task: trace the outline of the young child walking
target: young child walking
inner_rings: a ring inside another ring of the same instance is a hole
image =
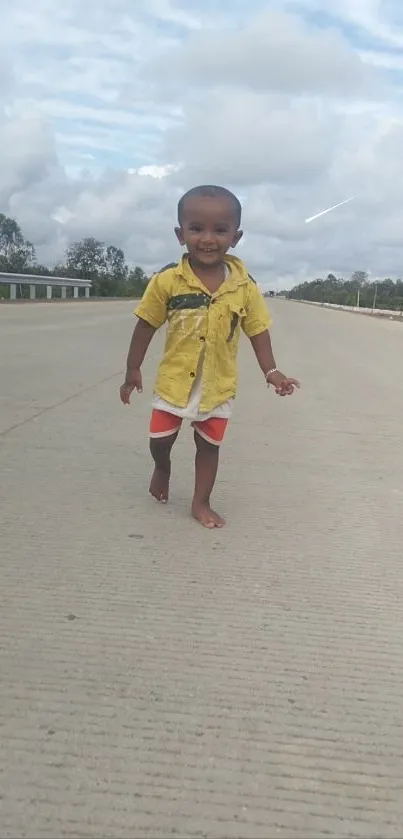
[[[263,297],[240,259],[227,254],[241,239],[241,206],[237,197],[225,188],[216,186],[198,186],[188,191],[179,201],[176,235],[186,252],[179,264],[170,264],[154,275],[134,313],[138,318],[130,344],[125,381],[120,390],[121,401],[128,405],[133,391],[143,389],[141,367],[151,340],[158,329],[167,321],[165,349],[155,383],[150,424],[150,449],[155,465],[149,491],[159,502],[166,503],[168,499],[171,464],[171,451],[184,418],[192,422],[196,449],[194,494],[192,504],[192,516],[206,528],[221,528],[225,522],[209,505],[218,469],[219,450],[231,412],[236,389],[236,359],[241,329],[249,338],[265,380],[281,396],[291,395],[300,382],[283,374],[276,367],[269,332],[271,320]]]

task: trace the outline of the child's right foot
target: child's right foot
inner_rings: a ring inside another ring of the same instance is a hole
[[[160,503],[167,503],[169,494],[169,489],[170,473],[162,470],[156,466],[151,479],[149,490],[150,494]]]
[[[225,520],[211,509],[209,504],[205,502],[199,502],[194,499],[192,505],[192,514],[195,519],[207,529],[222,528],[225,524]]]

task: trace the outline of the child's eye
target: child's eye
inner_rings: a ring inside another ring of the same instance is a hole
[[[191,232],[201,232],[202,228],[200,226],[196,225],[192,225],[188,227]]]
[[[228,232],[226,228],[219,228],[215,231],[219,234],[226,234]]]

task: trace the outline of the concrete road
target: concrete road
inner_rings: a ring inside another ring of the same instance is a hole
[[[192,487],[193,450],[190,430],[185,428],[176,448],[171,503],[162,509],[146,495],[150,468],[147,446],[147,424],[152,376],[162,339],[157,338],[146,367],[147,391],[126,410],[116,398],[132,326],[130,302],[0,306],[1,525],[0,694],[0,836],[4,837],[120,839],[139,837],[273,838],[403,836],[403,390],[402,381],[403,329],[402,325],[275,300],[273,333],[279,365],[304,383],[295,398],[281,400],[265,389],[246,341],[241,353],[239,399],[223,450],[215,507],[229,520],[225,531],[206,532],[188,517]]]

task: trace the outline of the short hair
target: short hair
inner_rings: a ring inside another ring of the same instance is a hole
[[[239,226],[241,222],[242,207],[240,202],[236,195],[226,188],[221,186],[211,185],[202,185],[191,188],[180,198],[178,205],[178,222],[181,224],[183,216],[185,202],[189,197],[199,196],[215,198],[218,197],[224,197],[231,201],[234,207],[234,212],[236,216],[237,226]]]

